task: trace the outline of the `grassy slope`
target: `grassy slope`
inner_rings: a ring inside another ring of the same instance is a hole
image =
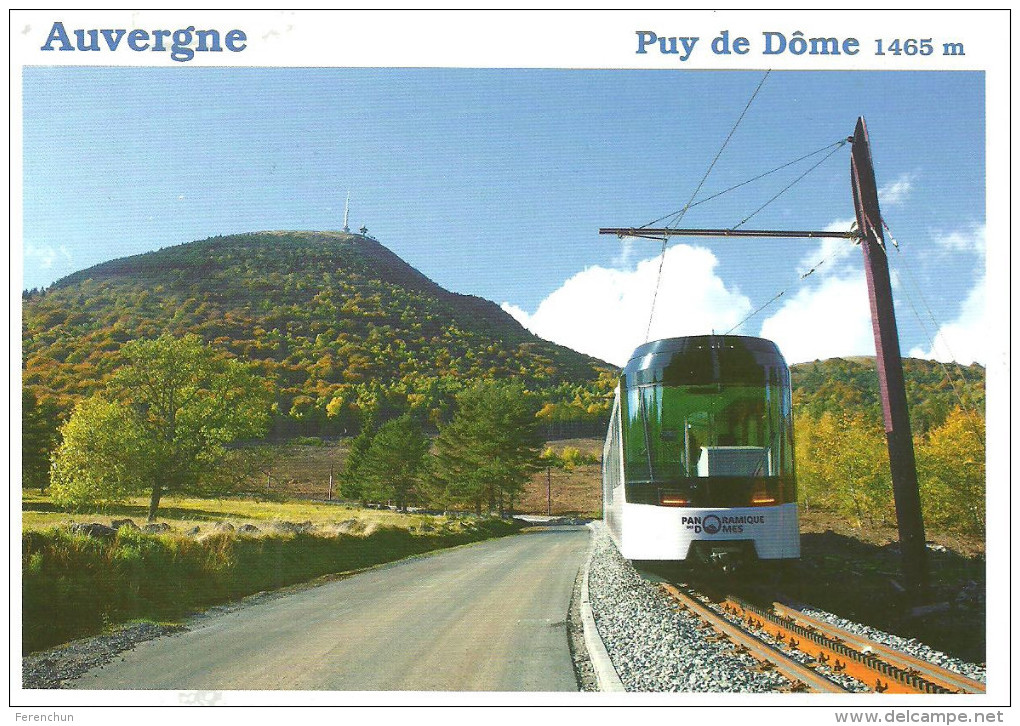
[[[298,499],[279,502],[245,498],[204,499],[167,497],[158,512],[158,521],[169,523],[175,530],[186,531],[196,526],[207,531],[216,522],[228,522],[237,527],[250,523],[264,530],[276,522],[310,523],[321,528],[356,518],[365,525],[410,529],[427,522],[434,526],[441,526],[451,521],[447,518],[358,508],[337,504]],[[128,518],[140,525],[145,523],[148,504],[146,497],[135,497],[122,504],[96,512],[72,513],[57,510],[48,496],[39,495],[36,491],[24,490],[23,495],[22,530],[39,529],[75,522],[98,522],[108,524],[110,520]]]
[[[434,550],[513,533],[518,526],[499,520],[464,519],[361,509],[310,501],[268,502],[245,499],[200,500],[171,498],[159,514],[173,528],[169,534],[150,534],[122,527],[114,537],[105,538],[72,533],[65,525],[73,521],[110,524],[113,519],[130,518],[140,522],[145,516],[146,502],[140,497],[108,511],[73,514],[57,511],[47,497],[25,491],[23,506],[22,564],[23,615],[23,652],[29,652],[101,632],[104,628],[133,619],[177,620],[200,608],[319,577],[349,571]],[[235,527],[251,523],[260,529],[256,534],[216,530],[213,523],[227,521]],[[279,523],[309,522],[313,526],[301,531]],[[196,537],[183,534],[196,525],[201,529]]]
[[[594,397],[585,405],[602,401],[597,377],[607,364],[532,335],[493,302],[444,290],[377,242],[354,234],[302,232],[276,233],[267,232],[209,239],[107,262],[58,281],[46,291],[28,293],[22,298],[24,386],[66,412],[77,398],[101,386],[106,375],[119,363],[119,347],[128,340],[154,337],[163,332],[194,333],[227,354],[256,362],[277,391],[279,435],[314,434],[336,435],[353,430],[373,399],[385,418],[410,408],[423,415],[443,415],[460,385],[475,380],[516,379],[562,403],[574,400],[578,387]]]

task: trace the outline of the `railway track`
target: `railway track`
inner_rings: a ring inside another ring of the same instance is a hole
[[[986,687],[982,683],[848,631],[779,603],[767,608],[754,605],[732,595],[715,601],[688,588],[660,582],[660,587],[683,608],[709,624],[716,633],[711,638],[730,640],[740,652],[746,652],[767,668],[775,668],[792,683],[791,690],[830,693],[862,690],[847,685],[848,678],[873,692],[894,694],[983,693]]]

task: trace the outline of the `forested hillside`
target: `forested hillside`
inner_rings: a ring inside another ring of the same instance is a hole
[[[796,455],[799,501],[806,509],[817,508],[836,513],[852,524],[875,523],[894,524],[896,520],[889,471],[888,453],[874,358],[835,359],[793,366]],[[985,369],[979,365],[965,366],[906,358],[904,368],[924,522],[938,531],[954,531],[983,537],[985,529]]]
[[[826,412],[860,414],[877,425],[881,424],[882,416],[875,359],[870,357],[836,358],[791,366],[794,410],[799,414],[817,418]],[[912,429],[915,435],[922,435],[943,424],[950,413],[957,407],[983,413],[985,402],[985,369],[979,365],[964,366],[954,363],[944,364],[934,361],[906,358],[903,362]]]
[[[408,412],[432,426],[449,416],[453,395],[468,382],[494,379],[519,381],[549,403],[544,415],[550,423],[597,430],[606,416],[613,375],[609,365],[533,336],[491,301],[445,291],[373,239],[360,235],[329,232],[265,232],[213,238],[109,262],[65,277],[46,290],[25,292],[23,303],[23,386],[39,405],[67,413],[77,398],[99,388],[118,363],[121,344],[134,339],[194,333],[227,355],[256,362],[276,391],[272,433],[277,436],[354,434],[368,418],[383,420]]]

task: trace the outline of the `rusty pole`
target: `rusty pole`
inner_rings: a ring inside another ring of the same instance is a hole
[[[851,161],[851,178],[856,215],[861,240],[876,348],[876,361],[890,463],[890,467],[900,541],[903,576],[916,601],[924,598],[928,584],[927,555],[915,460],[885,244],[873,165],[865,120],[859,117],[853,138]]]
[[[547,515],[551,516],[551,468],[547,466]]]

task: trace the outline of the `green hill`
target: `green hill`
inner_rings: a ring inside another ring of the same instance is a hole
[[[603,393],[612,386],[610,365],[535,337],[491,301],[444,290],[373,239],[360,235],[331,232],[264,232],[212,238],[108,262],[63,278],[44,291],[29,291],[23,297],[23,384],[41,403],[66,412],[78,397],[100,387],[118,363],[118,348],[130,339],[194,332],[228,355],[255,361],[276,387],[274,435],[336,435],[356,430],[368,414],[384,419],[408,410],[435,424],[448,415],[453,394],[466,383],[480,379],[516,379],[571,414],[578,426],[598,429],[609,408]]]

